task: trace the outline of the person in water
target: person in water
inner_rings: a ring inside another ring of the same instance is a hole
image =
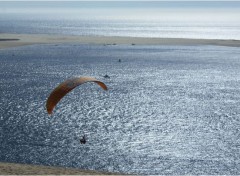
[[[80,140],[81,145],[82,144],[85,144],[86,143],[86,139],[85,134]]]

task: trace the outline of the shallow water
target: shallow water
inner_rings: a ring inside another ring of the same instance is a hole
[[[0,161],[41,164],[55,166],[64,166],[126,173],[149,174],[240,174],[240,71],[239,48],[214,46],[169,46],[91,45],[64,44],[60,45],[36,45],[0,50],[0,144]],[[86,75],[95,77],[105,82],[110,89],[106,93],[93,83],[85,84],[71,92],[58,104],[52,116],[47,115],[45,108],[46,99],[54,87],[67,78],[81,75]],[[87,144],[81,145],[78,140],[84,133],[88,138]],[[103,79],[104,74],[110,75],[110,79]],[[123,60],[119,64],[118,59]]]

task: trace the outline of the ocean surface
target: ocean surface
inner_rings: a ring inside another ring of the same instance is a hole
[[[240,174],[240,70],[240,48],[213,46],[160,46],[116,45],[82,45],[74,44],[42,45],[36,45],[5,49],[0,49],[0,161],[39,164],[54,166],[62,166],[124,173],[147,174],[206,174],[229,175]],[[51,117],[47,114],[45,106],[48,95],[61,82],[68,78],[83,75],[93,76],[107,84],[109,91],[104,91],[93,83],[84,84],[74,90],[61,100]],[[87,138],[86,145],[80,144],[79,139],[85,134]],[[109,75],[110,79],[104,79],[105,73]],[[118,62],[120,58],[122,62]]]
[[[240,174],[240,49],[236,47],[207,46],[161,46],[117,45],[84,45],[74,43],[70,44],[33,45],[0,50],[0,161],[62,166],[134,174],[233,174]],[[185,2],[55,2],[18,2],[0,1],[0,38],[2,33],[33,34],[53,34],[99,36],[161,37],[178,38],[225,39],[240,40],[240,2],[229,1]],[[101,90],[97,85],[89,83],[82,85],[74,90],[61,100],[51,117],[47,114],[45,106],[48,95],[60,83],[68,78],[82,75],[95,77],[104,82],[109,88],[108,92]],[[87,138],[87,145],[80,144],[79,140],[85,134]],[[107,73],[111,79],[103,78]]]
[[[209,39],[231,39],[240,40],[240,23],[238,24],[206,23],[194,22],[190,25],[187,23],[176,22],[172,23],[168,22],[161,22],[161,23],[154,21],[148,22],[150,21],[141,22],[129,20],[87,20],[83,19],[79,20],[49,20],[45,21],[44,19],[34,20],[22,20],[24,21],[12,20],[1,20],[0,27],[0,33],[35,34],[52,34],[73,35],[96,36],[116,36],[139,37],[148,37],[155,38],[153,37],[166,38],[186,38]]]
[[[189,2],[185,1],[159,2],[118,2],[66,2],[14,2],[2,1],[0,4],[0,33],[54,34],[75,35],[112,36],[147,37],[183,38],[219,39],[225,39],[240,40],[240,1],[225,1]]]

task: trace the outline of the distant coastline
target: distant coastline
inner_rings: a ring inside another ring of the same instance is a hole
[[[21,39],[16,39],[12,38],[10,39],[6,38],[2,39],[0,37],[0,41],[17,41]]]
[[[70,43],[93,44],[113,45],[118,44],[142,45],[212,45],[223,46],[236,47],[240,47],[240,40],[231,40],[209,39],[199,39],[177,38],[156,38],[134,37],[119,37],[115,36],[111,37],[103,36],[80,36],[64,35],[66,36],[60,35],[37,34],[9,34],[5,33],[0,35],[0,49],[27,45],[40,44],[51,44]]]
[[[10,163],[0,162],[0,175],[5,175],[3,174],[10,175],[121,175],[119,174],[107,172],[103,172],[90,170],[84,170],[73,168],[56,167],[48,166],[36,165],[30,164],[26,164]]]

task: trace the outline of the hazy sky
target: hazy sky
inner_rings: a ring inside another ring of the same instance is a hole
[[[143,7],[170,8],[189,8],[187,7],[194,8],[213,8],[211,7],[218,8],[239,8],[240,6],[240,0],[238,1],[198,1],[194,0],[184,1],[177,0],[173,1],[174,0],[164,1],[159,0],[151,1],[137,0],[131,1],[123,0],[119,1],[115,0],[109,0],[105,1],[97,0],[94,1],[90,0],[83,1],[77,0],[66,1],[62,0],[54,1],[53,0],[46,2],[48,0],[23,0],[25,1],[18,0],[12,1],[8,0],[6,1],[0,0],[1,4],[0,3],[0,7],[32,7],[36,6],[43,7],[75,7],[79,8],[80,7],[84,8],[89,7],[101,7],[99,8],[105,7],[109,8],[110,7],[134,7]],[[74,1],[76,2],[71,2]],[[94,2],[97,1],[99,2]]]
[[[70,0],[73,1],[130,1],[128,0]],[[210,1],[208,0],[150,0],[153,1]],[[26,1],[68,1],[66,0],[23,0]],[[0,2],[3,1],[24,1],[22,0],[0,0]],[[147,0],[129,0],[132,1],[149,1]],[[226,1],[227,3],[227,0],[209,0],[212,1]],[[230,0],[233,1],[239,1],[240,3],[240,0]]]

